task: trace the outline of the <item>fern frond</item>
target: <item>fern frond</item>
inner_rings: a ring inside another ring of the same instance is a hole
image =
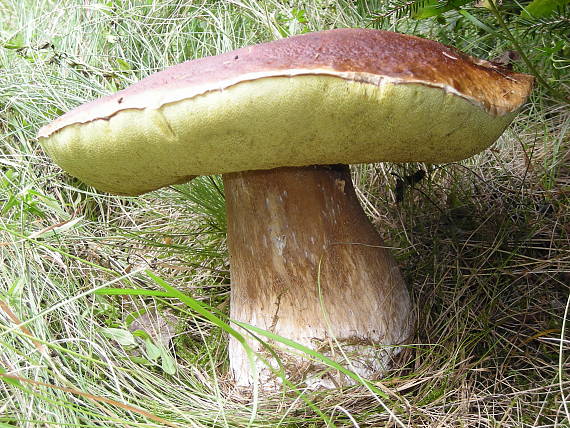
[[[523,34],[526,36],[533,36],[538,34],[547,32],[560,35],[561,37],[570,36],[570,8],[566,6],[558,8],[554,13],[546,17],[534,18],[536,17],[521,17],[518,21],[524,28]]]
[[[386,11],[381,13],[373,13],[371,16],[371,20],[368,24],[384,24],[386,20],[391,19],[399,20],[400,19],[411,16],[422,8],[431,3],[431,0],[395,0],[388,5]]]

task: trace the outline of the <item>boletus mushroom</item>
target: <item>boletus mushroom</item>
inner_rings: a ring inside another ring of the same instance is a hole
[[[323,353],[365,377],[378,376],[411,334],[410,298],[396,263],[360,206],[346,165],[383,161],[443,163],[464,159],[485,149],[501,135],[529,94],[533,79],[475,58],[433,41],[390,32],[362,29],[340,29],[306,34],[183,63],[158,72],[117,93],[82,105],[39,130],[39,140],[47,153],[66,171],[100,190],[118,194],[136,195],[206,174],[223,174],[228,216],[228,241],[231,271],[231,318],[273,332]],[[249,344],[272,362],[277,354],[287,373],[313,387],[341,385],[348,379],[323,372],[323,366],[293,353],[276,352],[273,356],[254,339]],[[253,378],[245,352],[237,340],[229,340],[230,367],[237,386],[249,386]],[[259,363],[261,386],[276,385],[272,372]]]

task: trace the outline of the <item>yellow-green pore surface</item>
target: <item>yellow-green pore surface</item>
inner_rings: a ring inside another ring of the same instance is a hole
[[[121,194],[138,194],[172,184],[186,181],[198,175],[316,164],[418,161],[440,163],[466,158],[482,150],[495,141],[513,118],[514,112],[498,116],[489,114],[472,102],[440,88],[412,83],[394,83],[387,79],[379,84],[356,82],[333,76],[301,75],[290,77],[269,77],[243,82],[221,90],[213,91],[153,108],[123,110],[110,117],[70,125],[40,140],[47,153],[66,171],[101,190]]]

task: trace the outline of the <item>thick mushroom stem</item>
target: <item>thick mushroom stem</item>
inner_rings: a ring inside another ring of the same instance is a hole
[[[228,241],[231,271],[231,318],[262,328],[310,347],[335,360],[367,378],[378,376],[387,368],[391,357],[410,334],[410,303],[408,293],[395,261],[361,208],[353,187],[348,166],[334,165],[244,172],[224,175],[228,220]],[[283,346],[270,341],[292,381],[303,381],[312,388],[331,387],[350,383],[346,377],[296,353],[279,351]],[[230,367],[237,385],[250,386],[253,379],[246,353],[236,340],[230,339]],[[271,388],[279,382],[261,362],[257,366],[261,386]],[[276,367],[275,360],[257,341],[251,339],[250,344]]]

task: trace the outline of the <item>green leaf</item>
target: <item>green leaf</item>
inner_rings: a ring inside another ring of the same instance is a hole
[[[133,322],[138,318],[148,312],[148,308],[145,308],[129,313],[125,319],[125,323],[127,327],[130,327]],[[137,335],[136,331],[132,333],[136,335]],[[122,289],[112,289],[115,290],[124,290]],[[101,294],[105,294],[107,293],[99,293]]]
[[[465,10],[460,10],[459,13],[474,25],[490,34],[496,34],[496,31],[488,25],[476,18],[476,17]]]
[[[130,71],[132,70],[132,66],[126,61],[122,59],[118,58],[117,57],[116,62],[119,68],[119,70],[124,71]]]
[[[148,357],[151,361],[155,362],[161,357],[162,353],[161,349],[153,343],[151,339],[147,339],[145,342],[146,353]]]
[[[77,218],[76,218],[67,222],[62,225],[49,230],[38,234],[34,234],[33,238],[47,238],[67,231],[75,228],[82,221],[84,217],[82,216]]]
[[[153,290],[135,289],[111,288],[102,288],[95,291],[94,294],[105,295],[140,295],[144,296],[165,297],[174,297],[173,293],[162,291]]]
[[[26,284],[26,280],[22,277],[17,277],[14,281],[8,290],[8,296],[9,296],[14,299],[18,299],[22,296],[24,288]]]
[[[128,360],[140,365],[149,366],[151,366],[155,364],[147,359],[147,358],[139,356],[129,355],[128,358]]]
[[[302,9],[299,9],[293,8],[291,12],[292,15],[299,23],[304,24],[308,23],[308,19],[306,17],[306,11]]]
[[[21,49],[25,47],[24,37],[22,33],[18,33],[13,36],[7,41],[3,44],[3,47],[7,49]]]
[[[136,337],[139,337],[144,340],[151,339],[151,337],[146,331],[142,330],[135,330],[131,333]]]
[[[4,215],[15,206],[18,204],[18,199],[12,194],[8,194],[8,199],[5,203],[0,212],[0,214]]]
[[[116,341],[123,346],[136,345],[136,340],[132,333],[128,331],[123,329],[113,328],[101,328],[101,332],[104,336],[112,339]]]
[[[161,346],[160,348],[161,356],[161,366],[164,372],[168,374],[173,375],[176,373],[176,364],[174,359],[169,352],[165,348]]]
[[[7,383],[12,385],[18,387],[22,386],[20,381],[19,380],[10,378],[3,376],[2,375],[6,373],[7,370],[5,368],[1,367],[0,368],[0,379]]]
[[[521,16],[525,18],[543,18],[549,16],[559,8],[562,8],[566,5],[570,3],[570,0],[534,0],[528,5],[527,5],[521,13]]]
[[[454,0],[445,2],[436,0],[429,0],[424,2],[420,2],[421,6],[411,13],[411,17],[419,20],[442,15],[442,14],[451,10],[458,9],[462,6],[470,2],[470,0]]]
[[[252,362],[253,360],[253,352],[242,335],[207,309],[207,305],[194,299],[191,297],[186,295],[170,285],[164,280],[147,269],[146,273],[150,279],[152,279],[155,283],[164,288],[167,292],[171,293],[171,296],[177,298],[189,307],[215,325],[221,328],[234,337],[245,347],[247,353],[252,356]]]

